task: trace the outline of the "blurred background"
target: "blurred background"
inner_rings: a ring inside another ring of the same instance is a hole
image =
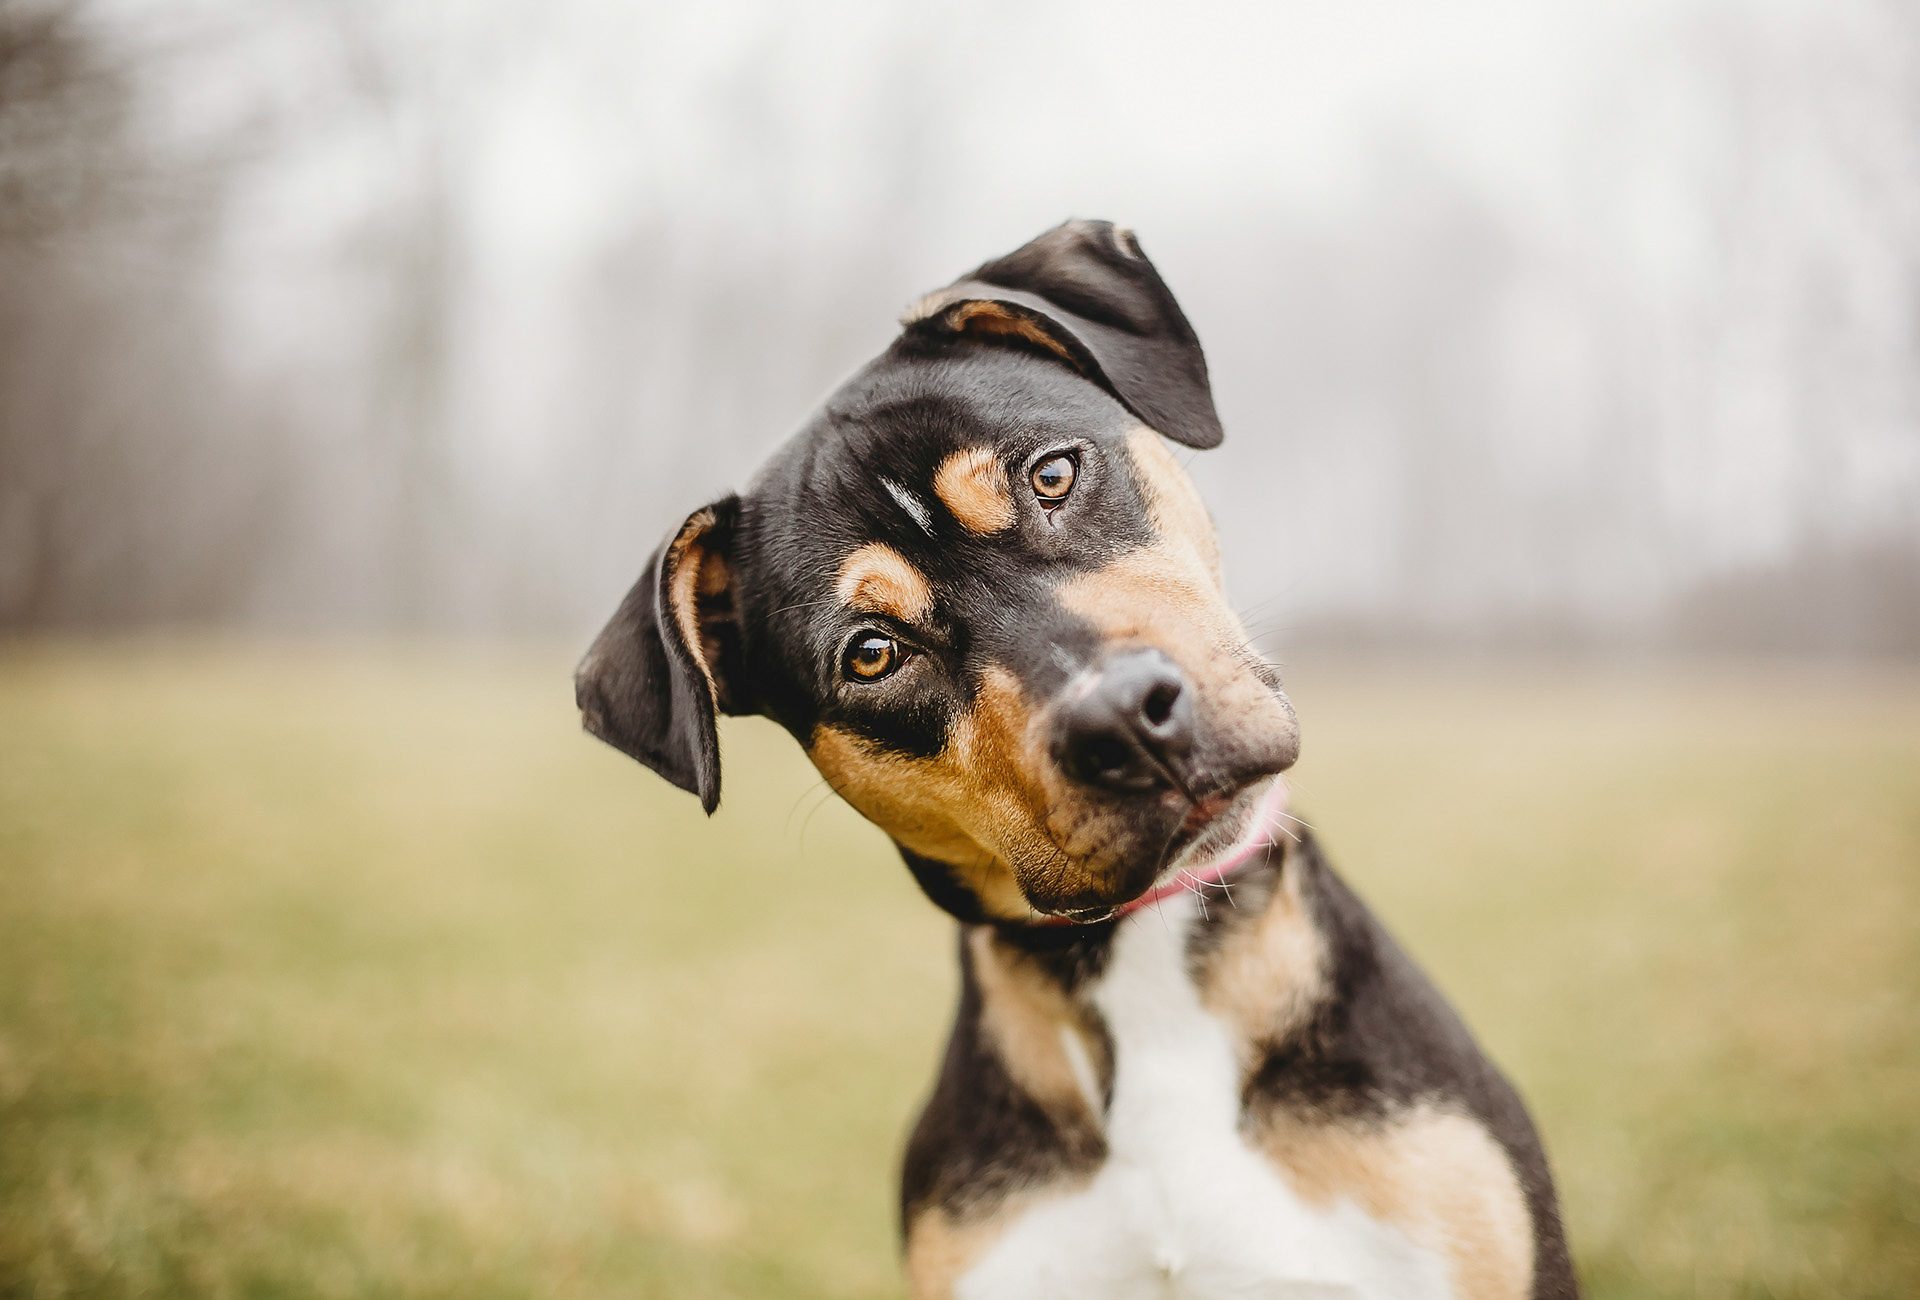
[[[1222,530],[1232,597],[1286,670],[1307,727],[1299,800],[1346,871],[1440,978],[1534,1103],[1559,1163],[1576,1251],[1596,1295],[1903,1296],[1920,1284],[1920,159],[1920,8],[1801,0],[1464,4],[705,6],[555,2],[0,0],[0,1295],[893,1295],[893,1155],[932,1069],[953,987],[946,932],[876,835],[827,798],[787,741],[749,720],[727,728],[728,804],[717,819],[574,731],[569,666],[669,527],[749,473],[842,377],[887,343],[905,302],[1074,214],[1131,224],[1207,344],[1228,444],[1190,461]]]

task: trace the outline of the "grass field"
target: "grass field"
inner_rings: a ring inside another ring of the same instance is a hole
[[[564,654],[400,649],[18,646],[0,649],[0,1293],[8,1296],[863,1297],[895,1295],[892,1166],[941,1042],[953,984],[949,932],[875,834],[830,802],[783,735],[751,721],[726,727],[727,799],[717,818],[576,731]],[[1582,1271],[1597,1297],[1915,1297],[1920,1274],[1920,673],[1737,669],[1656,675],[1302,666],[1291,673],[1307,737],[1295,799],[1351,879],[1436,975],[1530,1099],[1554,1153]]]

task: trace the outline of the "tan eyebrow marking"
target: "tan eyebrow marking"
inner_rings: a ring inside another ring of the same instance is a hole
[[[988,535],[1009,528],[1015,520],[1015,511],[1003,469],[992,451],[985,447],[973,447],[952,453],[941,462],[934,476],[934,492],[966,530],[977,535]]]
[[[886,615],[908,623],[923,621],[932,611],[932,593],[926,578],[896,550],[882,543],[869,543],[854,551],[841,566],[835,588],[841,602],[851,608]]]

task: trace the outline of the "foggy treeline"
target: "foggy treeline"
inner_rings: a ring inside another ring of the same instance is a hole
[[[491,3],[446,8],[319,0],[161,6],[122,0],[0,0],[0,629],[113,629],[149,625],[576,635],[596,624],[681,514],[742,480],[839,378],[885,344],[904,302],[1072,214],[1132,224],[1207,342],[1229,444],[1191,462],[1222,527],[1234,597],[1264,635],[1285,643],[1908,653],[1920,651],[1920,9],[1891,3],[1385,7],[1365,17],[1290,5],[1114,23],[1098,5],[934,11],[769,6],[731,31],[647,5]]]

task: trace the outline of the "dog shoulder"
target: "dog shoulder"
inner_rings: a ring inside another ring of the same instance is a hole
[[[1347,1200],[1447,1255],[1459,1295],[1555,1298],[1578,1295],[1541,1139],[1519,1096],[1425,974],[1325,861],[1310,836],[1290,851],[1287,876],[1258,923],[1264,967],[1234,935],[1220,941],[1211,971],[1219,1002],[1236,1011],[1247,1050],[1245,1131],[1302,1195],[1327,1203]],[[1274,978],[1265,992],[1248,976],[1284,967],[1291,983]]]

